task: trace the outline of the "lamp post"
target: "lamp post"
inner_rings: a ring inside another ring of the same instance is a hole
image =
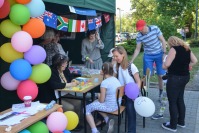
[[[120,34],[122,31],[122,26],[121,15],[121,11],[124,11],[120,9],[122,8],[117,8],[119,11],[120,24]]]
[[[195,29],[196,27],[195,32],[195,39],[197,39],[198,33],[197,34],[198,26],[198,0],[196,0],[196,25]]]

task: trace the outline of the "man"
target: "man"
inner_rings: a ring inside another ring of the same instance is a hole
[[[180,33],[182,37],[183,40],[185,40],[185,32],[184,28],[181,28]]]
[[[146,74],[146,69],[149,68],[152,73],[153,68],[153,64],[155,61],[157,71],[159,87],[159,99],[161,99],[162,94],[163,90],[163,86],[162,75],[166,74],[165,73],[165,72],[162,68],[162,61],[166,53],[166,42],[162,34],[162,33],[158,27],[153,25],[149,26],[147,26],[146,22],[143,20],[139,20],[136,24],[136,28],[139,33],[137,34],[136,41],[137,45],[133,55],[132,58],[131,62],[133,62],[140,52],[140,51],[142,44],[144,48],[143,65],[143,72],[145,76]]]

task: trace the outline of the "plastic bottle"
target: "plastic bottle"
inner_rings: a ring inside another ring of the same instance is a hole
[[[45,110],[48,110],[52,108],[56,103],[53,99],[48,105],[47,103]]]

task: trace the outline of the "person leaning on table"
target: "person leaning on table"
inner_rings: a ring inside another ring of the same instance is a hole
[[[39,89],[38,100],[43,103],[48,103],[52,101],[53,100],[57,101],[59,97],[58,95],[58,91],[55,90],[58,89],[62,89],[68,87],[73,87],[77,85],[79,83],[76,81],[71,79],[71,75],[69,71],[66,70],[68,59],[68,57],[64,55],[60,54],[57,54],[53,56],[52,61],[52,66],[50,67],[52,72],[50,79],[45,83],[43,84],[39,84]],[[66,111],[74,111],[79,114],[80,114],[80,107],[81,102],[78,100],[68,99],[64,99],[62,100],[63,110]],[[65,93],[65,95],[71,95],[66,93]],[[64,95],[63,92],[62,95]]]

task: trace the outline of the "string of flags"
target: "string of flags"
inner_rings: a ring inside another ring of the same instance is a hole
[[[59,30],[67,32],[83,32],[87,31],[87,29],[91,30],[96,29],[102,26],[102,21],[101,17],[103,16],[100,16],[90,19],[86,20],[79,20],[69,19],[65,17],[59,16],[51,12],[47,11],[45,11],[44,14],[38,17],[37,18],[41,20],[45,23],[46,26]],[[107,23],[108,23],[110,19],[110,15],[108,14],[103,14],[103,15],[106,24]]]

